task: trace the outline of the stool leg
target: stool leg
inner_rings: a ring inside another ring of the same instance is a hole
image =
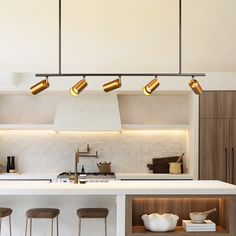
[[[105,218],[105,236],[107,236],[107,218]]]
[[[11,216],[9,214],[9,230],[10,236],[12,236],[11,223]]]
[[[80,236],[81,232],[81,218],[79,216],[78,229],[78,236]]]
[[[25,236],[27,236],[27,232],[28,222],[28,218],[26,218],[26,223],[25,232]]]
[[[53,218],[51,221],[51,236],[53,236]]]
[[[0,236],[1,234],[1,228],[2,222],[2,218],[0,218]]]
[[[32,236],[32,218],[30,218],[30,236]]]
[[[56,218],[56,222],[57,232],[57,236],[59,236],[59,232],[58,219],[58,215]]]

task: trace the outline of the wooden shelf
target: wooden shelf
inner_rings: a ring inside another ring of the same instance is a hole
[[[122,130],[188,130],[189,128],[189,124],[155,124],[151,125],[141,124],[122,124]]]
[[[53,124],[0,124],[0,130],[53,130]]]
[[[154,236],[158,236],[163,235],[168,236],[172,236],[176,234],[179,235],[192,235],[211,236],[215,235],[222,236],[227,236],[230,234],[227,232],[222,227],[218,226],[216,232],[186,232],[181,226],[175,227],[177,228],[173,231],[165,232],[153,232],[146,230],[144,226],[133,226],[132,229],[132,233],[127,236],[148,236],[146,235]]]

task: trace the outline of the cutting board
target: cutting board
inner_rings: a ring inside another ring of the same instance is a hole
[[[147,164],[147,168],[148,166],[149,170],[152,170],[153,172],[154,173],[169,173],[169,163],[172,162],[176,162],[179,157],[180,156],[170,156],[172,157],[155,158],[152,159],[152,164]],[[183,165],[181,165],[181,173],[183,173]]]

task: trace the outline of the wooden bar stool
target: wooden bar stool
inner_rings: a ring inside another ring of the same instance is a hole
[[[51,208],[32,208],[34,209],[29,209],[26,213],[26,221],[25,236],[27,236],[28,220],[30,220],[30,236],[32,236],[32,219],[51,219],[51,236],[53,236],[53,226],[54,218],[56,218],[56,222],[57,236],[59,235],[58,222],[58,216],[60,212],[60,210],[59,209]]]
[[[10,236],[12,235],[11,226],[11,219],[12,209],[8,208],[0,208],[0,236],[1,234],[1,229],[2,219],[5,217],[9,217],[9,232]]]
[[[109,212],[107,208],[81,208],[77,210],[77,214],[79,218],[78,229],[78,236],[80,236],[81,232],[81,219],[92,218],[104,218],[105,220],[105,236],[107,236],[107,217]]]

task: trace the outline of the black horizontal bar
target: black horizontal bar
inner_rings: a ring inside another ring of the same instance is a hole
[[[77,77],[81,76],[86,77],[96,77],[115,76],[125,76],[129,77],[144,76],[148,76],[173,77],[173,76],[178,77],[202,77],[207,75],[204,73],[60,73],[58,74],[54,73],[48,74],[37,74],[34,76],[39,77]]]

